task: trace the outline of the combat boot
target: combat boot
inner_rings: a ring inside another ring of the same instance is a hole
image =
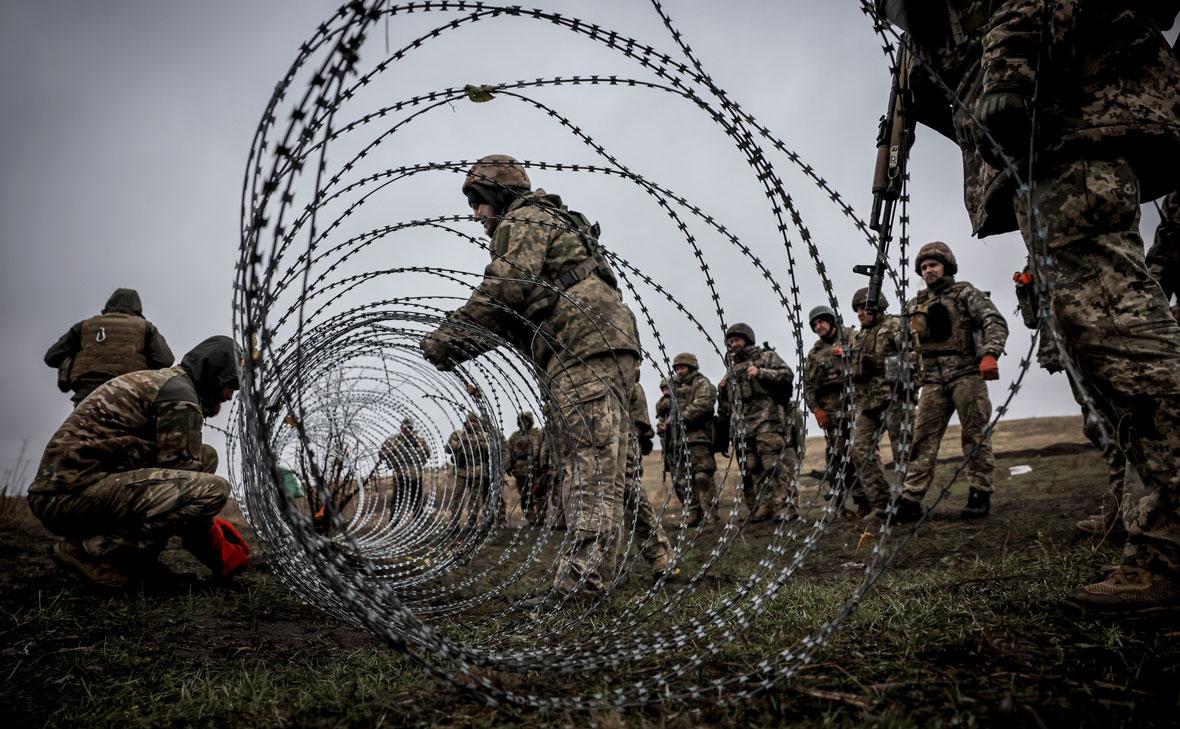
[[[990,512],[990,493],[978,490],[972,489],[969,493],[967,504],[961,511],[960,516],[965,519],[985,518]]]
[[[685,521],[685,526],[689,528],[698,526],[703,521],[703,512],[699,507],[695,509],[690,509],[687,517]]]
[[[1081,533],[1093,536],[1104,537],[1126,537],[1126,532],[1120,512],[1102,512],[1090,515],[1084,519],[1076,522],[1075,527]]]
[[[924,514],[924,510],[920,503],[907,498],[901,497],[896,502],[896,512],[892,517],[893,524],[902,524],[915,522],[922,518]],[[876,514],[878,519],[883,521],[889,519],[888,505],[879,508]]]
[[[753,510],[749,518],[750,522],[761,522],[766,521],[774,517],[776,511],[773,505],[767,501],[762,501]]]
[[[92,585],[107,589],[125,589],[131,580],[131,574],[114,563],[98,559],[88,554],[79,542],[70,540],[61,540],[55,546],[51,555],[59,564],[73,571]]]
[[[1070,596],[1070,600],[1082,607],[1096,610],[1115,611],[1136,611],[1180,607],[1180,583],[1174,578],[1127,565],[1120,565],[1102,581],[1077,588]]]

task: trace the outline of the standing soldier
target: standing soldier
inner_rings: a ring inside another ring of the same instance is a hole
[[[216,517],[228,500],[229,482],[216,475],[217,451],[201,442],[202,418],[214,416],[238,388],[238,351],[232,339],[219,335],[203,341],[185,356],[179,366],[124,374],[98,387],[66,419],[46,447],[28,497],[29,508],[48,530],[64,539],[55,546],[53,558],[97,586],[122,589],[135,578],[146,582],[170,576],[157,559],[173,535],[181,537],[182,545],[221,578],[246,565],[249,551],[232,525]]]
[[[534,427],[533,416],[531,412],[520,412],[517,419],[518,430],[509,437],[506,456],[505,469],[506,473],[514,478],[522,509],[529,525],[538,525],[543,523],[545,515],[545,494],[540,492],[542,481],[541,464],[542,434],[539,428]]]
[[[671,385],[670,410],[664,431],[672,433],[675,452],[671,453],[674,488],[687,512],[686,526],[692,527],[699,524],[714,495],[714,478],[716,463],[713,453],[714,435],[714,412],[717,390],[699,370],[699,359],[691,353],[679,353],[673,359],[674,376]]]
[[[834,310],[827,306],[816,306],[809,314],[809,325],[818,338],[807,355],[804,374],[804,392],[805,404],[815,417],[825,436],[827,478],[838,498],[842,494],[856,491],[856,473],[848,448],[851,442],[853,417],[849,417],[842,364],[843,346],[851,339],[853,331],[850,327],[838,327]],[[845,465],[840,474],[834,470],[842,457]]]
[[[671,393],[667,378],[661,378],[659,385],[661,394],[655,408],[655,413],[657,418],[656,431],[661,441],[661,450],[663,466],[662,476],[666,478],[672,471],[674,445],[672,441],[672,432],[668,426],[668,421],[671,411]]]
[[[1094,608],[1135,609],[1180,604],[1180,343],[1180,330],[1169,317],[1168,304],[1145,264],[1139,228],[1139,204],[1173,191],[1180,160],[1180,60],[1162,35],[1175,21],[1178,3],[1043,3],[1038,0],[1010,0],[1000,5],[954,0],[940,17],[910,2],[879,2],[889,19],[906,29],[923,65],[916,67],[912,117],[952,138],[962,148],[966,200],[976,236],[987,236],[1019,229],[1032,250],[1051,255],[1052,313],[1071,356],[1107,422],[1127,424],[1124,451],[1145,487],[1133,522],[1128,518],[1128,542],[1121,564],[1104,581],[1079,588],[1071,599]],[[1010,158],[1018,170],[1029,170],[1028,152],[1036,153],[1035,178],[1022,190],[999,152]],[[954,104],[928,79],[927,67],[958,95]],[[975,115],[990,132],[994,145],[982,134]]]
[[[773,350],[756,346],[753,329],[745,323],[735,323],[726,330],[726,372],[719,384],[719,417],[732,421],[730,429],[736,445],[744,448],[743,491],[752,523],[773,518],[785,520],[797,518],[797,496],[793,491],[793,480],[797,458],[795,447],[788,443],[788,433],[795,431],[785,419],[785,408],[779,403],[789,403],[794,375],[791,369]],[[779,512],[785,506],[786,512]]]
[[[989,514],[994,474],[994,459],[989,438],[983,437],[992,411],[985,381],[999,379],[998,358],[1003,352],[1008,334],[1007,322],[987,296],[969,283],[956,281],[957,262],[948,246],[935,241],[920,248],[914,266],[928,286],[906,305],[919,362],[921,389],[915,417],[912,459],[894,521],[914,522],[922,516],[921,502],[933,480],[938,451],[951,416],[957,412],[960,420],[962,449],[968,460],[966,474],[970,490],[968,500],[960,515],[965,518],[981,518]]]
[[[415,432],[412,419],[406,418],[401,423],[399,433],[386,439],[382,446],[380,453],[381,459],[390,469],[394,487],[395,502],[391,511],[391,521],[402,514],[410,514],[416,517],[422,513],[422,471],[431,454],[426,440]]]
[[[44,360],[47,365],[58,369],[58,387],[64,392],[73,390],[72,402],[76,405],[100,385],[112,378],[135,371],[170,367],[174,361],[174,356],[163,337],[152,323],[144,319],[139,294],[133,289],[119,288],[110,296],[101,314],[75,324],[46,352]]]
[[[869,313],[867,306],[868,288],[861,288],[852,297],[852,306],[862,327],[853,334],[850,346],[852,377],[856,390],[857,412],[853,428],[852,456],[859,478],[858,486],[851,492],[858,515],[865,516],[887,506],[890,499],[890,487],[882,468],[879,446],[882,434],[888,430],[895,463],[900,442],[901,413],[893,387],[901,371],[900,324],[898,318],[885,315],[888,303],[883,295],[878,298],[877,313]]]
[[[455,468],[455,491],[453,499],[451,525],[458,526],[461,512],[465,505],[467,512],[466,528],[472,528],[479,524],[481,516],[491,492],[492,481],[494,477],[493,430],[487,427],[487,423],[476,412],[469,412],[462,425],[449,436],[445,449],[451,455]]]
[[[640,384],[636,380],[631,395],[630,422],[634,429],[632,435],[628,440],[627,461],[627,481],[624,499],[625,511],[633,516],[635,525],[634,541],[641,546],[644,559],[650,565],[657,580],[669,577],[672,557],[672,548],[655,510],[648,499],[642,484],[643,467],[642,458],[652,452],[654,432],[651,425],[646,397]]]
[[[574,531],[559,561],[552,597],[562,598],[578,590],[594,596],[605,591],[618,557],[617,533],[622,519],[630,389],[635,379],[640,349],[634,315],[624,303],[615,276],[598,244],[598,227],[565,206],[559,197],[532,187],[521,163],[503,154],[482,158],[469,172],[462,186],[473,212],[491,238],[491,258],[480,285],[467,302],[420,342],[426,360],[446,371],[508,340],[530,355],[538,371],[544,373],[562,443],[570,446],[562,461],[570,494],[567,506]],[[520,326],[529,321],[536,330],[523,337]]]

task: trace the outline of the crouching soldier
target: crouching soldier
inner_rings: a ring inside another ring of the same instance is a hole
[[[156,560],[172,535],[181,536],[182,544],[218,577],[226,577],[248,564],[248,547],[229,523],[216,518],[228,499],[229,483],[214,473],[218,462],[215,450],[201,441],[202,418],[214,416],[238,388],[238,350],[231,338],[217,335],[198,344],[177,367],[139,371],[119,376],[98,387],[72,412],[48,443],[27,499],[31,510],[48,530],[63,538],[55,547],[53,558],[97,586],[116,588],[175,576]]]
[[[952,251],[942,242],[931,242],[920,248],[914,266],[928,286],[906,305],[919,361],[921,388],[914,427],[913,457],[894,519],[900,522],[916,521],[922,514],[921,502],[933,480],[939,446],[952,414],[958,413],[961,424],[962,449],[967,460],[966,475],[970,490],[967,504],[960,513],[965,518],[980,518],[989,514],[994,475],[994,458],[989,437],[983,437],[992,409],[985,381],[999,379],[998,358],[1003,352],[1008,334],[1007,322],[986,294],[966,282],[956,281],[957,263]]]
[[[740,452],[744,453],[745,463],[742,469],[742,487],[752,523],[773,518],[785,520],[797,518],[797,496],[790,492],[798,453],[788,442],[788,433],[794,431],[786,419],[788,414],[780,402],[789,402],[794,374],[789,366],[771,349],[756,346],[753,329],[745,323],[735,323],[726,332],[726,372],[719,384],[719,417],[732,421],[731,432]]]

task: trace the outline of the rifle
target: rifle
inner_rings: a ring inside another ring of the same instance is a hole
[[[877,237],[875,264],[853,266],[854,273],[870,276],[865,310],[873,314],[877,312],[888,256],[895,206],[901,195],[910,150],[913,140],[915,121],[907,111],[910,106],[909,51],[903,42],[897,56],[897,69],[893,77],[886,113],[880,119],[877,140],[877,154],[872,186],[873,202],[869,225]]]

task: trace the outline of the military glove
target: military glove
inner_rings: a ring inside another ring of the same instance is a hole
[[[844,353],[844,348],[838,345],[832,348],[832,353],[839,357],[843,357]]]
[[[450,339],[441,334],[437,330],[426,335],[420,342],[420,347],[426,360],[440,371],[451,371],[456,364],[454,356],[454,347]]]
[[[816,409],[814,412],[815,417],[820,427],[825,430],[829,429],[831,424],[830,419],[825,410],[821,409]]]
[[[982,379],[986,381],[995,380],[999,380],[999,367],[996,357],[989,355],[984,355],[981,359],[979,369]]]
[[[1028,100],[1024,96],[1009,92],[997,92],[984,95],[978,103],[977,110],[978,117],[1004,153],[1015,161],[1019,162],[1027,157],[1032,130],[1030,113]],[[981,155],[992,166],[998,169],[1005,169],[1006,163],[986,138],[981,138],[979,147]]]
[[[642,437],[638,438],[638,441],[641,454],[645,456],[650,454],[653,450],[654,446],[653,439],[649,436],[647,437]]]

